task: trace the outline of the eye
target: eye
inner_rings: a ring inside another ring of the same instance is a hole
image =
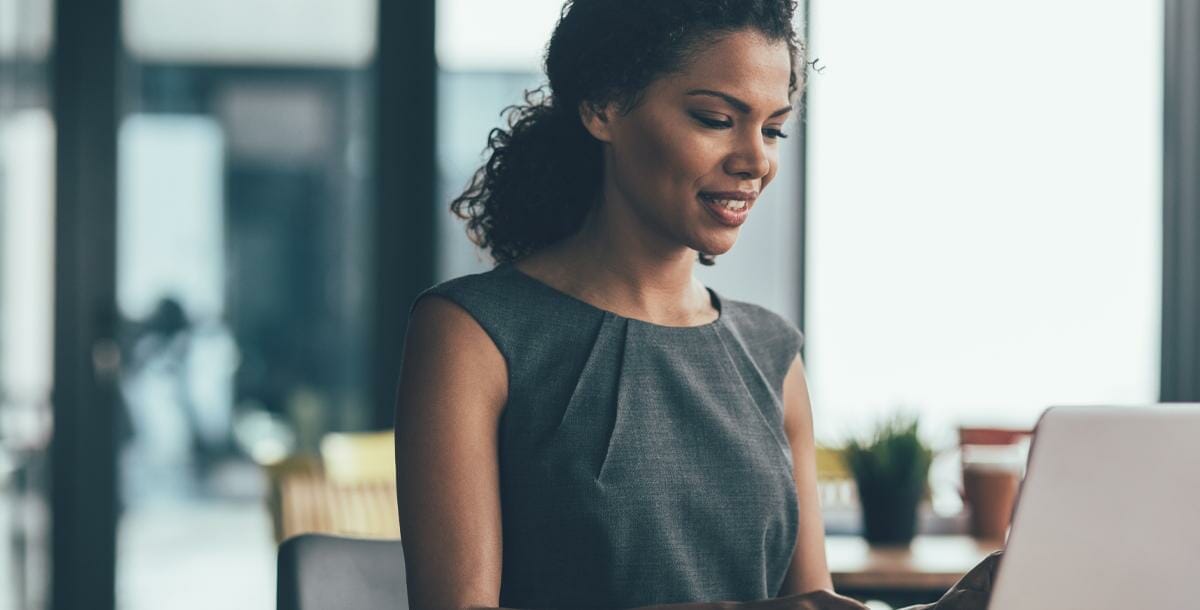
[[[727,129],[733,127],[733,122],[728,120],[721,120],[715,119],[698,114],[692,113],[693,118],[709,128],[718,129]],[[771,139],[787,138],[787,135],[777,128],[767,128],[762,132]]]
[[[698,121],[708,127],[716,129],[726,129],[732,127],[732,121],[724,121],[707,117],[693,113],[692,116]]]

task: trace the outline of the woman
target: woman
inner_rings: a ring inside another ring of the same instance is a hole
[[[516,109],[508,130],[495,130],[489,140],[490,158],[453,207],[498,264],[492,271],[453,279],[424,291],[413,304],[396,407],[398,495],[412,608],[623,608],[675,603],[681,608],[865,608],[831,592],[816,488],[813,434],[798,329],[772,311],[721,296],[692,277],[695,260],[707,265],[732,247],[757,198],[777,174],[779,145],[802,83],[804,60],[792,25],[794,3],[782,0],[567,0],[546,54],[550,94]]]

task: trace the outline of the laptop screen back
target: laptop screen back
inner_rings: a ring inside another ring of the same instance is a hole
[[[1200,404],[1135,407],[1061,407],[1049,409],[1039,422],[1008,540],[989,606],[991,610],[1174,608],[1200,608]]]

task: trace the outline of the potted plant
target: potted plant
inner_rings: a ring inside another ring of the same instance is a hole
[[[915,536],[918,506],[927,493],[929,469],[934,452],[917,437],[918,419],[915,415],[897,415],[878,424],[868,441],[850,440],[842,450],[842,456],[856,483],[862,512],[864,537],[870,544],[907,546]]]

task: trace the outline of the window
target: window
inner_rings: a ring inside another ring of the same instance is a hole
[[[897,3],[878,0],[811,1],[811,55],[819,61],[809,89],[808,369],[819,438],[839,439],[899,405],[919,410],[930,430],[949,432],[960,423],[1030,426],[1048,405],[1075,403],[1151,403],[1157,399],[1159,348],[1161,173],[1161,3],[1128,0],[1100,5],[1062,0],[967,3],[937,0]]]
[[[49,446],[52,424],[50,400],[53,373],[55,124],[51,115],[49,93],[52,5],[48,0],[0,0],[0,538],[0,608],[41,608],[47,602],[50,564],[49,507]]]

